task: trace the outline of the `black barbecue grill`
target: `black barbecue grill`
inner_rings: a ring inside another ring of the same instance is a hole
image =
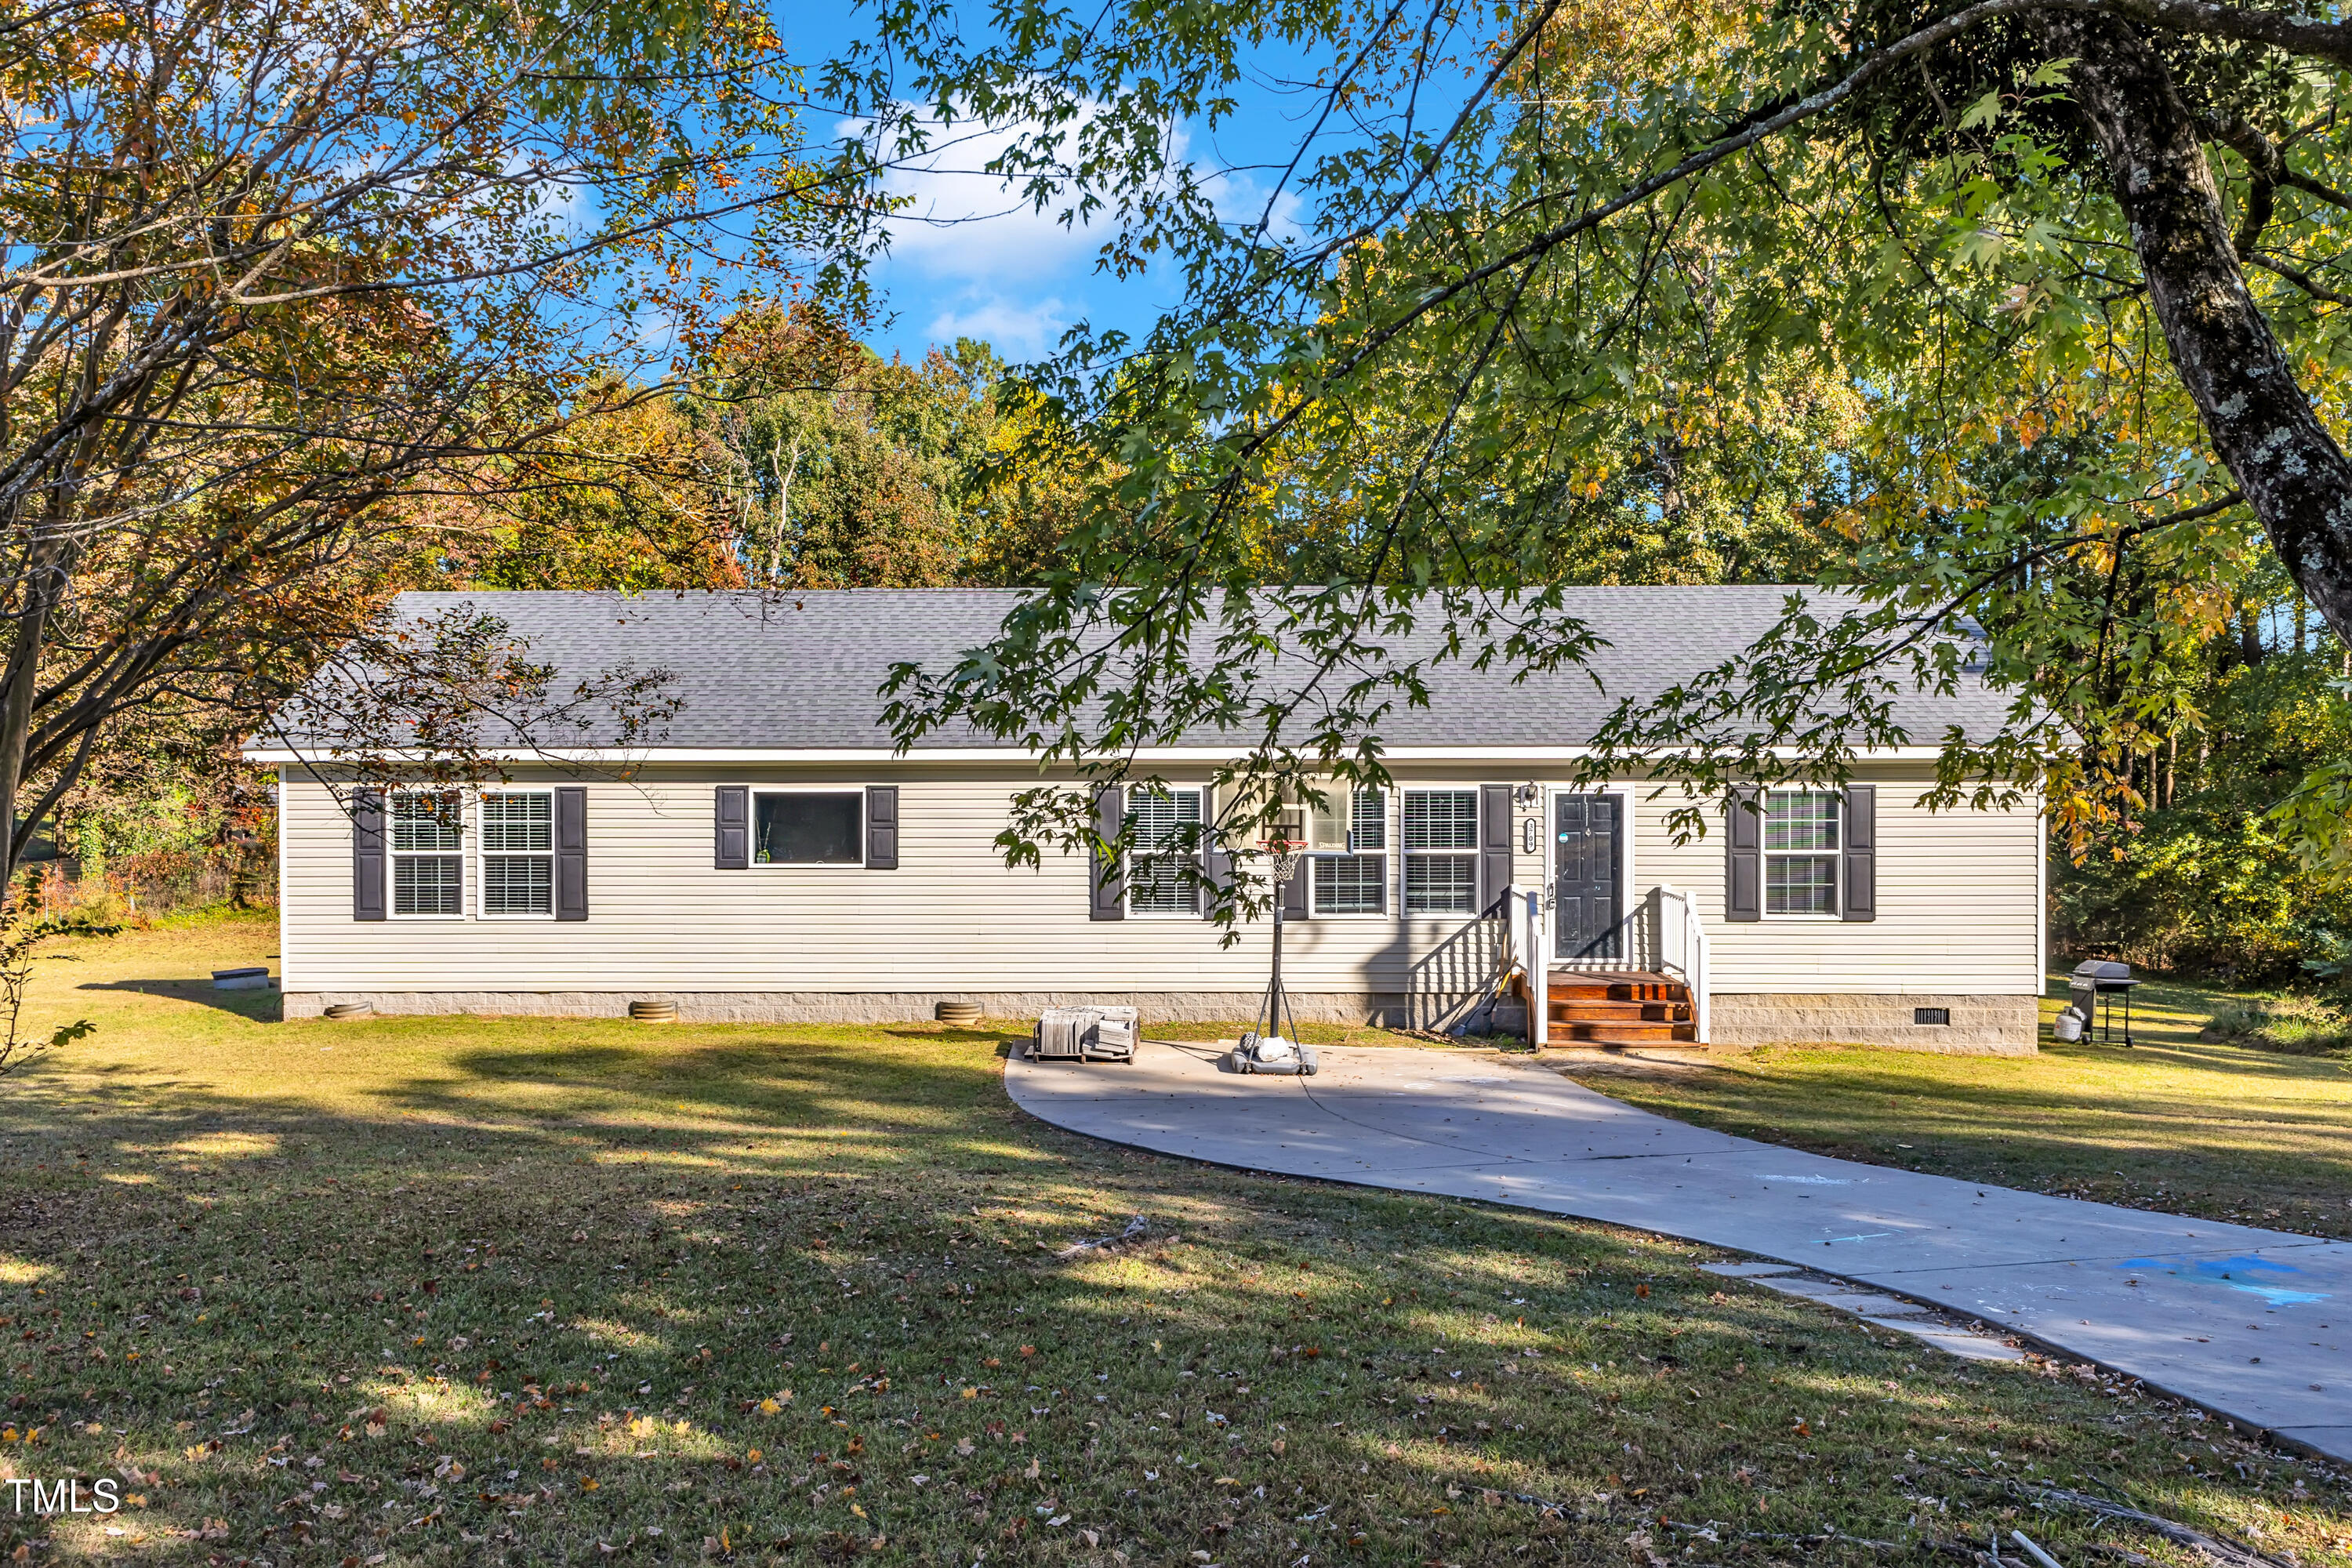
[[[2133,977],[2127,964],[2114,961],[2087,961],[2073,969],[2070,978],[2070,1002],[2084,1021],[2084,1039],[2088,1039],[2095,1005],[2104,1003],[2105,1010],[2102,1029],[2102,1043],[2114,1043],[2114,1002],[2119,995],[2123,1001],[2123,1046],[2133,1047],[2130,1026],[2130,993],[2140,982]]]

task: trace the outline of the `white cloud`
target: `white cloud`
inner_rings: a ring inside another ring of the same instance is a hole
[[[1265,217],[1269,239],[1276,244],[1288,247],[1299,244],[1310,231],[1307,212],[1294,176],[1275,197],[1269,212],[1267,197],[1276,174],[1268,170],[1262,180],[1258,172],[1238,169],[1204,173],[1217,215],[1225,224],[1254,228]]]
[[[972,337],[989,342],[998,353],[1013,360],[1034,359],[1052,348],[1076,314],[1059,296],[1024,301],[992,294],[950,306],[933,317],[926,330],[932,341],[946,345],[959,337]]]
[[[1063,226],[1052,203],[1040,213],[1015,183],[982,171],[1029,127],[1018,125],[992,129],[961,125],[933,132],[931,147],[892,171],[883,182],[890,195],[908,199],[901,212],[888,221],[891,258],[929,278],[1001,286],[1031,280],[1087,260],[1097,244],[1082,225]]]
[[[1033,125],[1023,123],[986,128],[966,123],[931,130],[932,146],[890,171],[882,183],[889,195],[904,199],[901,212],[887,221],[891,245],[880,278],[911,327],[919,323],[930,342],[945,343],[961,335],[984,339],[1012,360],[1032,359],[1052,351],[1064,330],[1082,317],[1141,331],[1160,304],[1163,286],[1155,277],[1115,279],[1093,270],[1105,229],[1061,223],[1056,204],[1038,211],[1015,182],[982,171]],[[1254,226],[1265,207],[1274,172],[1209,165],[1198,170],[1220,216],[1232,224]],[[1269,232],[1276,243],[1295,244],[1308,229],[1305,206],[1293,186],[1276,198]],[[1192,154],[1190,128],[1178,125],[1172,132],[1169,155],[1180,165]],[[850,121],[838,127],[842,135],[859,135],[868,127]]]

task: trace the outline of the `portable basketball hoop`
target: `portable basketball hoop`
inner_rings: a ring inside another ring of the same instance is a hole
[[[1232,1055],[1237,1071],[1314,1074],[1318,1064],[1314,1050],[1298,1043],[1297,1025],[1283,980],[1284,888],[1297,871],[1306,842],[1277,837],[1261,840],[1254,853],[1266,857],[1273,892],[1272,952],[1269,983],[1252,1026]]]

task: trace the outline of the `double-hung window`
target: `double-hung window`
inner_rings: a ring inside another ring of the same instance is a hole
[[[1474,789],[1404,791],[1402,818],[1404,909],[1408,914],[1476,914],[1477,907],[1478,793]]]
[[[1376,915],[1387,912],[1388,868],[1386,797],[1377,787],[1327,792],[1325,805],[1307,810],[1306,837],[1309,858],[1311,909],[1314,915]]]
[[[552,794],[548,790],[485,792],[480,804],[480,914],[485,917],[551,916],[553,879]]]
[[[392,913],[397,917],[458,917],[463,915],[462,803],[456,791],[405,791],[394,793],[390,799],[389,851],[392,866]]]
[[[1765,913],[1779,915],[1836,915],[1841,842],[1840,799],[1835,792],[1799,789],[1773,789],[1766,794],[1763,832]]]
[[[1152,789],[1139,787],[1129,790],[1126,808],[1132,831],[1126,881],[1129,913],[1142,915],[1198,915],[1199,883],[1187,870],[1197,872],[1201,826],[1203,820],[1203,793],[1197,789]]]

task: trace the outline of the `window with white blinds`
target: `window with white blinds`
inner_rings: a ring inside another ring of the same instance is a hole
[[[481,914],[486,917],[553,915],[552,793],[549,791],[504,791],[484,794],[481,800]]]
[[[1477,910],[1478,794],[1475,789],[1458,790],[1410,790],[1403,792],[1402,844],[1404,873],[1404,910],[1409,914],[1475,913]]]
[[[463,912],[462,804],[455,791],[405,791],[394,793],[388,805],[388,851],[392,865],[392,913],[396,917],[459,917]]]
[[[1203,819],[1202,790],[1134,788],[1128,793],[1127,810],[1132,834],[1126,879],[1128,911],[1135,915],[1198,915],[1199,885],[1185,873],[1199,867],[1198,830]]]

